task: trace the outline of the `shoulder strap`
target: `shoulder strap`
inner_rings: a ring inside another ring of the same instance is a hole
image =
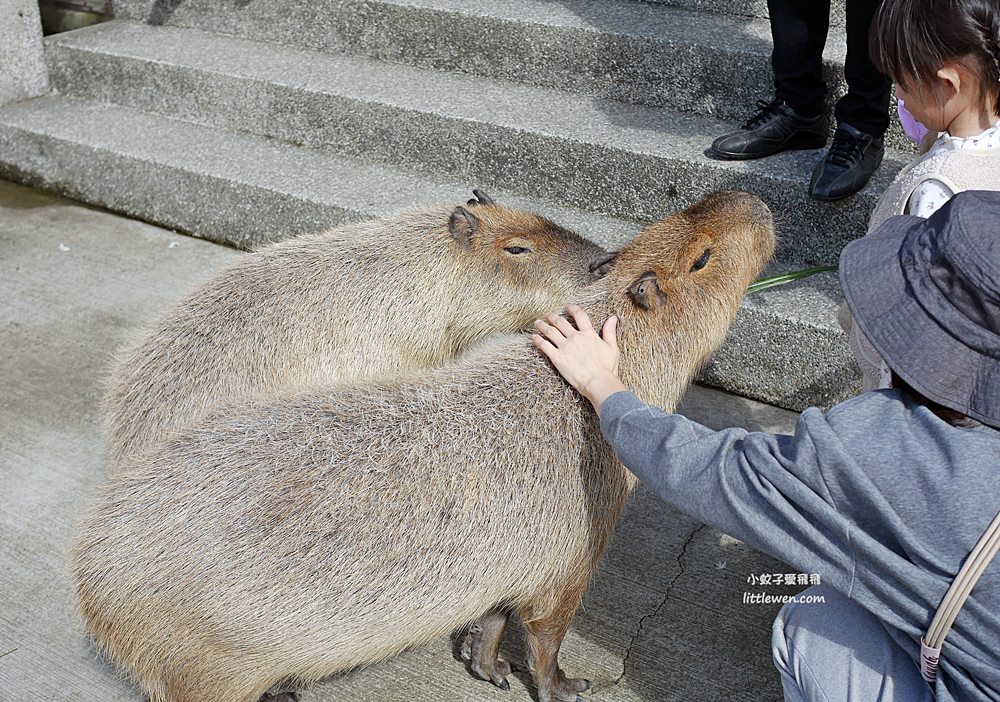
[[[1000,513],[998,513],[965,561],[941,602],[926,635],[921,640],[921,672],[924,679],[931,683],[935,681],[942,645],[959,612],[986,568],[1000,549]]]

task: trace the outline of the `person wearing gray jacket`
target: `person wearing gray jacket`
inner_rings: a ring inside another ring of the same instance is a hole
[[[900,215],[843,250],[840,266],[841,285],[856,323],[893,370],[894,388],[861,394],[823,413],[814,407],[801,414],[792,437],[732,429],[716,431],[643,403],[617,379],[616,318],[608,319],[599,336],[580,307],[566,310],[573,323],[555,314],[536,322],[535,344],[598,411],[604,436],[624,464],[670,505],[807,573],[821,573],[823,582],[802,594],[822,596],[784,605],[773,626],[773,652],[787,701],[810,700],[1000,700],[1000,558],[990,563],[960,610],[942,648],[937,679],[929,685],[920,674],[920,642],[956,574],[1000,509],[1000,193],[962,192],[929,219]]]

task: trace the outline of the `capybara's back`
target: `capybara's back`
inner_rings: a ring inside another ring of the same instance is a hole
[[[138,681],[154,702],[252,702],[281,679],[308,681],[388,656],[482,617],[483,624],[471,647],[475,670],[500,686],[506,683],[496,653],[507,615],[516,611],[525,625],[540,702],[573,701],[588,683],[566,677],[557,665],[557,652],[634,481],[601,439],[596,415],[522,335],[490,341],[451,365],[375,384],[307,389],[222,409],[191,426],[110,482],[77,531],[72,563],[78,610],[99,644]],[[620,316],[621,378],[642,397],[671,409],[703,359],[721,342],[744,290],[774,249],[770,215],[756,197],[733,194],[716,196],[646,229],[621,252],[613,270],[578,299],[595,319]]]
[[[468,208],[441,208],[342,226],[328,232],[295,238],[247,255],[187,297],[122,354],[112,376],[105,404],[110,453],[109,473],[165,438],[173,430],[192,422],[213,406],[266,394],[287,386],[358,382],[443,363],[486,335],[524,328],[536,316],[557,308],[591,280],[608,255],[600,248],[538,216],[489,203]]]
[[[573,575],[584,583],[590,568],[590,501],[614,506],[624,498],[627,479],[607,461],[592,466],[610,474],[587,481],[565,479],[566,469],[585,442],[585,414],[575,410],[548,418],[544,432],[524,435],[525,379],[547,380],[530,391],[535,402],[573,409],[573,391],[553,379],[549,370],[520,339],[514,356],[509,341],[489,369],[439,370],[404,387],[374,386],[264,400],[223,416],[212,416],[170,442],[142,472],[121,475],[102,496],[97,509],[82,526],[74,564],[79,608],[98,641],[132,672],[147,691],[164,690],[163,700],[255,700],[273,684],[287,678],[312,679],[398,653],[401,649],[444,635],[502,600],[514,606],[530,604],[538,592]],[[542,446],[549,431],[576,444]],[[180,555],[181,567],[149,567],[160,557],[173,561]],[[552,568],[538,567],[537,559],[558,552]]]

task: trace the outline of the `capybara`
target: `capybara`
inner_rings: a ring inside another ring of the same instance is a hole
[[[341,226],[324,233],[297,237],[249,254],[189,295],[122,354],[112,374],[105,402],[111,475],[128,459],[161,442],[172,430],[195,420],[213,406],[271,392],[288,385],[360,381],[441,364],[486,335],[523,329],[538,315],[558,309],[572,293],[606,271],[610,255],[601,248],[539,216],[498,205],[479,190],[467,207],[445,207]]]
[[[133,675],[154,702],[253,702],[280,680],[308,681],[385,658],[482,618],[469,647],[477,673],[503,687],[508,666],[495,657],[508,614],[515,611],[524,622],[540,702],[576,700],[588,681],[566,678],[557,665],[558,650],[635,479],[611,454],[590,404],[569,387],[522,334],[490,339],[450,365],[364,385],[310,389],[226,408],[187,428],[108,484],[77,530],[71,564],[78,611],[98,644]],[[620,317],[620,376],[642,399],[672,409],[702,361],[723,339],[746,287],[764,266],[775,246],[771,214],[759,199],[746,193],[719,193],[646,228],[620,252],[611,271],[576,298],[598,323],[613,312]]]

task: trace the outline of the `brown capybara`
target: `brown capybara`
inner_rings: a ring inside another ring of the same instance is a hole
[[[297,237],[247,255],[188,296],[119,357],[104,403],[110,451],[109,474],[114,474],[123,463],[162,441],[172,430],[194,421],[215,405],[272,392],[282,386],[361,381],[442,364],[484,336],[522,329],[540,314],[556,310],[571,294],[606,271],[610,255],[603,249],[537,215],[502,207],[479,191],[468,207],[445,207],[341,226],[325,233]]]
[[[106,486],[76,532],[71,565],[78,611],[97,643],[133,676],[154,702],[253,702],[280,680],[309,681],[396,654],[483,617],[469,647],[477,673],[502,686],[508,667],[495,657],[507,615],[515,611],[524,622],[540,702],[576,700],[589,683],[564,677],[557,664],[558,650],[635,479],[610,453],[590,404],[569,387],[523,334],[491,339],[448,366],[366,385],[305,390],[223,409],[186,429]],[[646,228],[621,251],[611,271],[577,298],[594,320],[619,315],[620,375],[644,400],[672,409],[701,363],[723,339],[745,289],[773,253],[772,215],[761,201],[747,193],[720,193]]]

